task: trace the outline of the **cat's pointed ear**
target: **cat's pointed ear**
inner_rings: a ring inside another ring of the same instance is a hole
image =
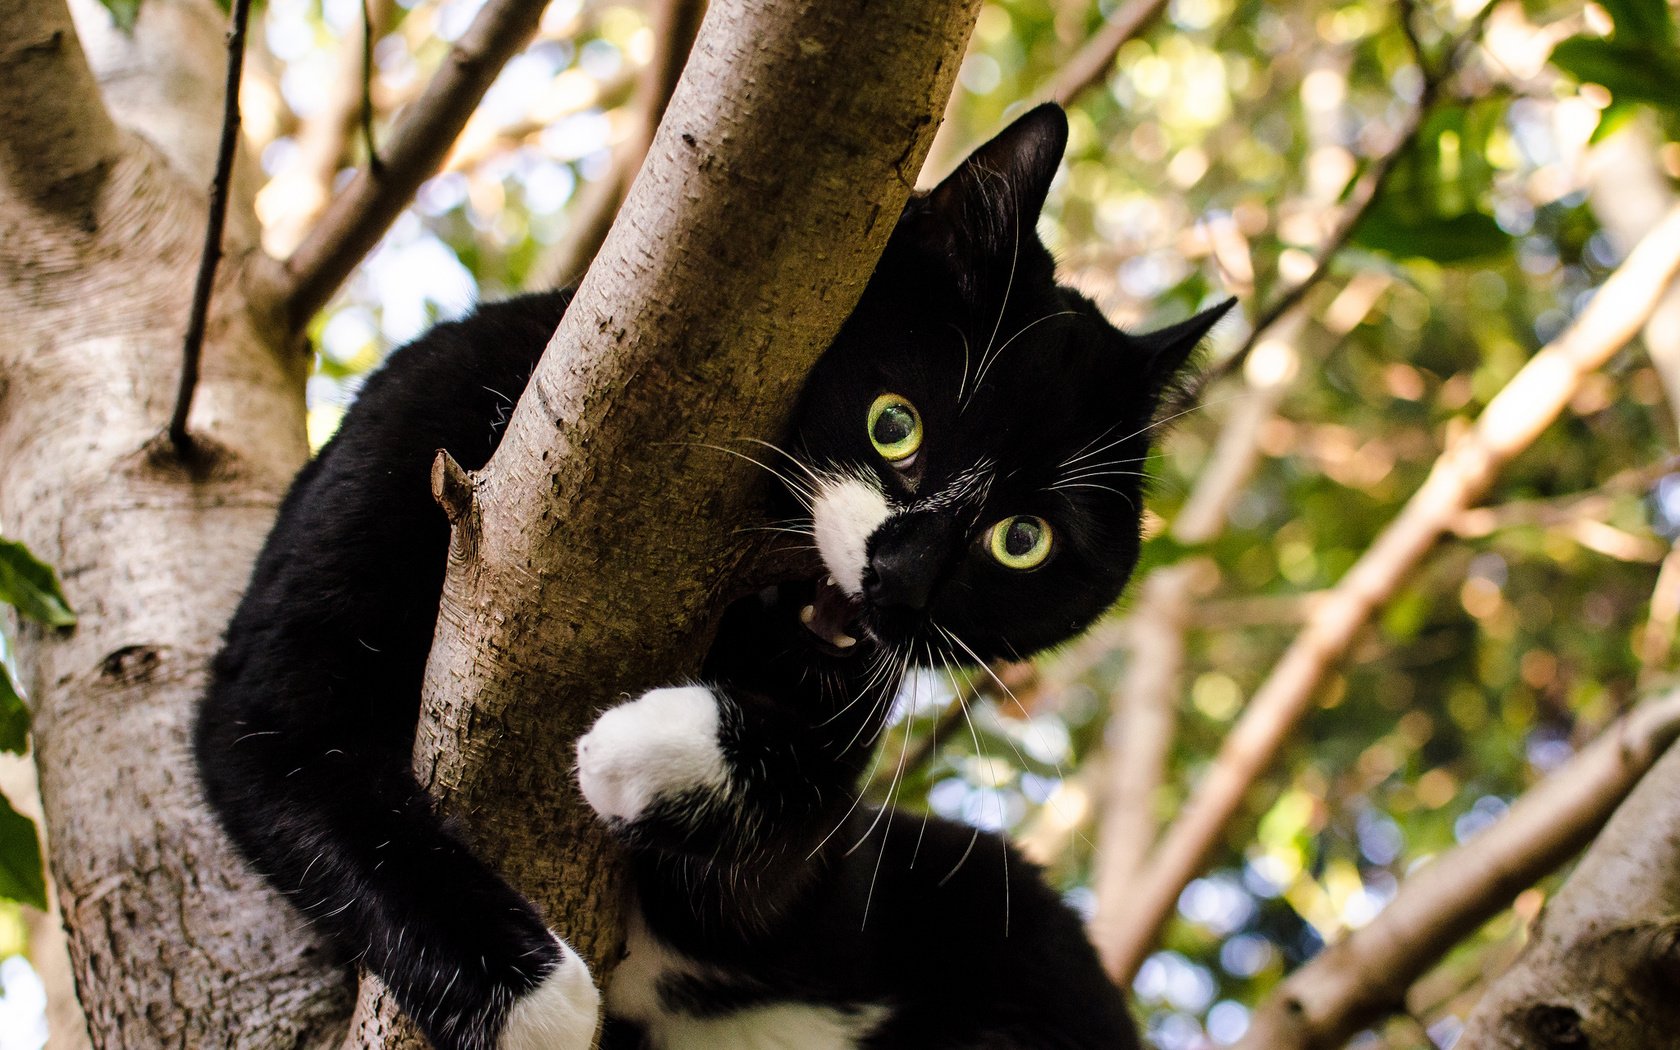
[[[1024,247],[1040,248],[1034,229],[1067,143],[1068,127],[1065,112],[1052,102],[1029,111],[971,154],[933,190],[912,199],[905,212],[905,224],[920,243],[955,264],[959,271],[990,269],[993,262],[1007,268]]]
[[[1186,385],[1186,365],[1201,342],[1211,330],[1236,304],[1236,298],[1229,298],[1183,321],[1152,332],[1132,337],[1133,351],[1141,357],[1144,378],[1143,387],[1150,402],[1156,405],[1169,398],[1170,393]]]

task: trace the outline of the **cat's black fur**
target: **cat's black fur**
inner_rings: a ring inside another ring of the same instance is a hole
[[[858,308],[808,380],[779,467],[795,491],[782,516],[816,539],[836,583],[794,580],[728,610],[697,687],[655,692],[606,713],[579,747],[584,794],[631,846],[637,891],[631,951],[609,992],[605,1045],[614,1048],[1125,1048],[1137,1045],[1121,994],[1105,979],[1076,919],[1029,864],[996,837],[961,825],[856,805],[858,787],[905,667],[1022,656],[1070,638],[1114,602],[1135,564],[1149,423],[1188,355],[1224,307],[1150,337],[1121,334],[1086,299],[1058,285],[1033,226],[1066,140],[1065,118],[1041,106],[990,143],[931,194],[912,199]],[[528,1028],[541,994],[581,966],[528,904],[439,825],[409,769],[419,687],[441,587],[449,528],[429,492],[433,450],[446,447],[469,470],[483,465],[570,297],[559,291],[486,306],[394,353],[290,492],[214,666],[195,741],[206,793],[237,846],[347,957],[378,973],[438,1047],[587,1046],[589,1031]],[[902,470],[874,451],[864,418],[883,392],[904,396],[921,414],[924,443]],[[988,548],[988,526],[1019,514],[1051,523],[1050,557],[1031,570],[1005,568]],[[862,521],[849,570],[833,522]],[[838,519],[840,480],[855,486]]]

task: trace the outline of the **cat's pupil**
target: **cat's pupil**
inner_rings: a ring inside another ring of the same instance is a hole
[[[1004,544],[1005,551],[1011,556],[1018,557],[1027,555],[1039,544],[1041,529],[1037,522],[1029,518],[1016,518],[1010,525],[1005,535]]]
[[[883,410],[875,422],[872,435],[877,443],[884,446],[891,446],[902,442],[909,438],[914,431],[915,419],[911,411],[903,405],[893,405]]]

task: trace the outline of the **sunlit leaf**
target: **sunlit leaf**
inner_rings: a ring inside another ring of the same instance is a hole
[[[136,22],[140,5],[140,0],[100,0],[111,15],[114,23],[117,28],[125,32],[131,32]]]
[[[0,897],[15,900],[39,909],[46,909],[46,898],[42,859],[35,827],[29,819],[16,812],[4,797],[0,795]]]
[[[0,751],[20,754],[26,749],[29,724],[29,713],[17,691],[5,666],[0,663]]]
[[[20,542],[0,540],[0,603],[12,605],[25,617],[56,627],[71,626],[77,619],[65,599],[53,570],[35,557]]]
[[[1680,53],[1672,45],[1662,41],[1625,39],[1619,35],[1612,39],[1573,37],[1560,42],[1552,52],[1550,62],[1579,81],[1598,84],[1607,89],[1620,102],[1644,102],[1666,108],[1680,107]]]

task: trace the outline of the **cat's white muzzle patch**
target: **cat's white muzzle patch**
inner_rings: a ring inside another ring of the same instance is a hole
[[[879,485],[856,477],[823,478],[818,484],[813,507],[813,533],[825,567],[846,594],[855,597],[862,593],[869,538],[893,512]]]

